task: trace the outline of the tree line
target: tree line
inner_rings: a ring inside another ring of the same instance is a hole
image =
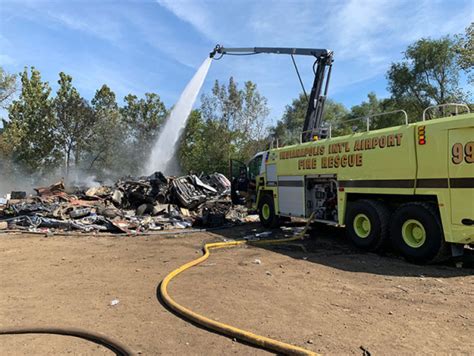
[[[0,105],[8,111],[8,119],[3,119],[3,126],[0,130],[0,172],[2,176],[24,174],[34,177],[40,177],[53,171],[67,177],[77,170],[104,179],[142,172],[160,128],[165,121],[169,111],[156,93],[146,93],[143,99],[131,94],[124,97],[122,105],[118,105],[115,93],[105,83],[88,103],[74,86],[71,75],[59,72],[58,89],[54,95],[48,83],[43,81],[39,71],[33,67],[19,74],[19,78],[0,69]],[[184,172],[210,173],[216,171],[226,173],[229,157],[246,161],[257,152],[267,148],[270,140],[276,139],[287,144],[298,142],[307,108],[307,98],[302,94],[285,108],[284,114],[272,127],[267,124],[269,110],[266,98],[259,92],[256,84],[249,80],[241,86],[231,77],[227,83],[216,81],[210,92],[202,95],[200,106],[192,112],[182,136],[178,152],[179,163]],[[353,119],[404,108],[412,122],[420,119],[424,109],[431,105],[453,102],[468,104],[472,94],[461,88],[460,79],[463,73],[471,85],[474,81],[473,23],[464,34],[436,39],[422,39],[407,47],[402,61],[391,64],[386,74],[389,98],[379,98],[373,93],[368,94],[367,100],[348,109],[343,104],[327,99],[323,120],[326,126],[331,126],[334,134],[345,134],[364,127],[365,121]],[[373,119],[370,127],[379,128],[403,123],[403,119],[398,113]],[[12,99],[17,91],[17,99]]]
[[[21,87],[18,99],[12,101],[8,107],[8,120],[3,119],[3,128],[0,134],[0,162],[3,175],[11,175],[26,174],[37,178],[55,171],[66,177],[79,170],[104,179],[141,171],[160,127],[166,118],[168,111],[157,93],[146,93],[143,99],[131,94],[125,96],[123,106],[119,107],[115,93],[105,84],[97,90],[90,103],[84,99],[73,85],[71,75],[59,72],[58,89],[55,96],[51,95],[51,88],[47,82],[42,81],[40,72],[33,67],[29,71],[27,67],[19,76]],[[4,73],[4,78],[12,83],[11,76]]]

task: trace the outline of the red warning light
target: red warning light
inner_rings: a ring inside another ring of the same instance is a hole
[[[425,135],[425,126],[422,126],[418,127],[418,137],[419,141],[418,141],[420,145],[424,145],[426,144]]]

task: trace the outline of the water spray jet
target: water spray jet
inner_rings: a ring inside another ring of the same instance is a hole
[[[167,175],[179,173],[173,171],[174,162],[179,139],[186,125],[187,121],[197,97],[207,75],[212,59],[207,57],[189,82],[182,93],[176,104],[170,113],[164,125],[160,131],[157,139],[154,145],[148,162],[146,166],[147,175],[157,171],[161,171]]]

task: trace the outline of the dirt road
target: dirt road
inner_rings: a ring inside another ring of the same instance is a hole
[[[444,266],[414,266],[397,258],[357,252],[331,230],[319,233],[316,240],[303,246],[289,246],[269,249],[252,247],[216,251],[204,264],[187,272],[170,285],[170,293],[177,301],[202,314],[244,329],[326,354],[362,354],[364,349],[373,354],[397,354],[468,353],[474,351],[474,270]],[[233,354],[250,355],[267,353],[202,329],[186,322],[164,308],[157,299],[157,285],[168,272],[197,256],[203,243],[230,237],[241,237],[258,226],[251,225],[209,233],[196,233],[175,237],[157,236],[135,237],[74,236],[0,235],[0,326],[55,325],[81,327],[117,338],[144,355],[212,355]],[[78,339],[62,336],[0,336],[0,354],[112,354],[107,349]],[[114,298],[120,300],[116,306],[109,305]]]

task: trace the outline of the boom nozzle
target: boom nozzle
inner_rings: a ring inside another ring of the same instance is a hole
[[[329,82],[333,59],[333,51],[326,49],[304,48],[270,47],[254,47],[232,48],[224,47],[218,44],[209,55],[212,59],[217,60],[221,59],[225,54],[242,56],[258,54],[262,53],[273,54],[297,55],[311,56],[315,58],[315,63],[313,69],[315,75],[311,92],[308,102],[309,102],[304,123],[303,130],[304,134],[303,141],[307,142],[311,140],[314,132],[319,133],[322,129],[322,117],[324,109],[324,105],[327,95]],[[294,60],[292,57],[297,74],[302,82]],[[216,54],[220,55],[216,59]]]
[[[213,50],[214,51],[210,52],[210,55],[209,53],[210,58],[214,58],[214,57],[217,53],[221,53],[222,45],[221,47],[218,43]]]

